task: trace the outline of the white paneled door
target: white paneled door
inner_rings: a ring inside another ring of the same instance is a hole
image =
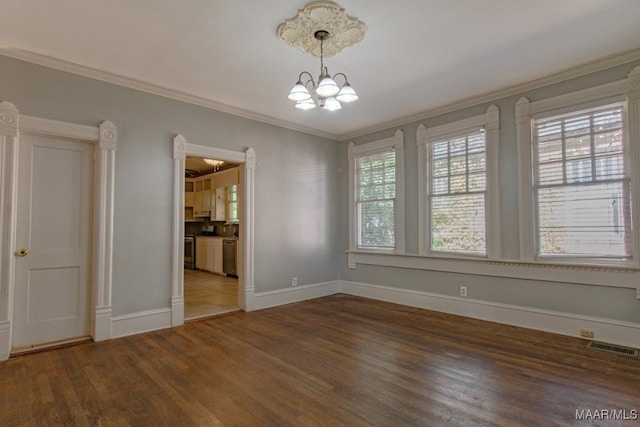
[[[93,182],[93,144],[52,137],[20,135],[15,276],[14,321],[12,348],[14,352],[86,337],[90,336],[91,225]]]

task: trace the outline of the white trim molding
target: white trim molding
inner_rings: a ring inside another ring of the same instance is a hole
[[[534,204],[533,185],[532,120],[536,118],[565,113],[575,109],[587,108],[612,102],[626,100],[625,117],[626,130],[625,135],[626,150],[630,153],[627,160],[631,181],[632,205],[633,251],[634,260],[625,262],[625,265],[635,268],[640,266],[640,235],[638,215],[640,208],[639,193],[640,161],[640,65],[632,70],[627,79],[613,82],[533,102],[523,97],[518,100],[515,106],[517,134],[517,152],[519,168],[519,236],[520,260],[528,262],[537,262],[535,227],[536,216]]]
[[[254,201],[256,154],[252,148],[248,148],[245,152],[234,151],[189,143],[183,135],[176,135],[172,140],[173,152],[173,208],[172,231],[172,264],[171,287],[171,326],[178,326],[184,324],[184,196],[185,161],[187,156],[193,156],[211,158],[242,164],[240,200],[242,208],[241,217],[243,228],[239,240],[239,247],[243,255],[240,261],[238,291],[238,301],[241,309],[245,311],[255,310],[254,291]]]
[[[17,108],[10,102],[0,102],[0,109],[0,360],[5,360],[9,358],[11,346],[11,324],[13,309],[13,283],[15,275],[13,257],[13,251],[15,247],[15,229],[17,197],[18,131],[18,124],[19,116]]]
[[[112,331],[112,337],[116,338],[138,334],[157,330],[170,328],[172,325],[171,321],[172,319],[171,309],[167,308],[162,308],[113,317],[111,325]]]
[[[96,156],[94,175],[94,200],[92,224],[92,257],[90,334],[95,341],[111,339],[111,306],[112,284],[113,240],[115,153],[117,142],[117,128],[113,123],[106,121],[99,126],[89,126],[63,122],[19,114],[17,108],[8,102],[1,102],[0,107],[0,268],[0,360],[6,360],[9,356],[11,349],[14,289],[15,285],[15,259],[13,254],[17,224],[18,164],[19,135],[24,134],[70,138],[94,145]]]
[[[349,194],[349,248],[354,251],[357,247],[357,229],[355,204],[356,200],[355,161],[358,157],[368,155],[391,148],[394,149],[396,161],[396,192],[394,217],[395,221],[395,248],[394,253],[405,253],[405,187],[404,182],[405,178],[404,157],[404,132],[401,130],[396,130],[393,137],[386,138],[365,144],[355,145],[352,141],[348,146],[348,152]]]
[[[497,303],[468,298],[458,297],[348,281],[342,281],[340,285],[342,293],[430,310],[510,325],[580,338],[580,329],[587,329],[594,332],[594,339],[610,343],[638,348],[640,341],[640,324],[609,319],[560,312],[522,306]]]
[[[291,288],[287,288],[278,290],[259,293],[255,295],[255,308],[258,310],[307,300],[317,298],[333,295],[341,292],[339,280],[327,282],[307,285]]]
[[[488,260],[480,258],[459,258],[441,257],[406,254],[387,254],[368,252],[349,251],[347,254],[349,266],[360,264],[445,272],[507,278],[569,283],[636,289],[640,300],[640,269],[632,268],[560,264],[548,264],[537,262],[498,260]]]
[[[346,133],[336,134],[322,131],[265,115],[255,113],[219,102],[135,79],[93,68],[12,46],[1,45],[0,54],[9,57],[90,78],[204,107],[249,119],[338,141],[346,141],[387,129],[398,127],[469,107],[519,94],[524,92],[575,78],[631,62],[640,59],[640,48],[602,58],[561,71],[538,79],[489,92],[415,114]]]
[[[490,105],[485,113],[464,119],[433,127],[426,127],[423,123],[417,126],[416,141],[418,152],[418,207],[419,229],[419,253],[425,255],[430,254],[430,213],[428,208],[429,188],[428,178],[429,174],[428,154],[427,145],[432,142],[443,140],[477,131],[482,128],[485,132],[486,150],[486,250],[488,259],[500,259],[501,253],[500,184],[500,164],[499,160],[500,146],[499,136],[500,122],[500,114],[497,105]]]

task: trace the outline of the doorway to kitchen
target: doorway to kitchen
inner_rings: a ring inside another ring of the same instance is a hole
[[[250,147],[243,152],[221,149],[188,143],[182,135],[177,135],[173,141],[174,172],[173,189],[174,200],[173,207],[172,245],[171,322],[172,326],[182,325],[186,320],[217,315],[223,311],[215,312],[217,305],[229,310],[229,301],[224,301],[225,295],[236,294],[232,309],[250,311],[254,309],[254,286],[253,235],[254,213],[253,207],[255,174],[255,152]],[[208,158],[214,165],[219,160],[229,165],[227,170],[222,164],[205,179],[192,178],[193,184],[187,184],[187,157],[203,161]],[[194,300],[202,303],[213,310],[203,313]],[[202,294],[202,288],[213,292],[211,297],[219,300],[212,300]],[[193,237],[193,245],[189,253],[186,248],[189,237]],[[208,218],[203,221],[189,221],[188,218],[206,218],[208,211]]]
[[[240,256],[237,250],[237,242],[241,229],[239,214],[239,194],[243,193],[240,184],[241,165],[228,161],[188,155],[185,160],[184,197],[185,242],[184,259],[184,320],[189,321],[217,316],[239,311],[238,296],[238,271],[237,267]]]

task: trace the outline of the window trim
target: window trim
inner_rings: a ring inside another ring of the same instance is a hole
[[[639,196],[631,200],[632,218],[632,255],[630,259],[624,260],[568,256],[538,256],[536,248],[536,218],[533,182],[533,120],[584,109],[613,102],[623,102],[624,143],[627,154],[624,160],[628,168],[632,195],[638,195],[638,169],[640,162],[638,146],[640,142],[640,70],[634,70],[626,79],[554,97],[532,102],[524,96],[518,100],[515,107],[516,115],[517,145],[519,168],[519,218],[520,260],[533,263],[636,267],[640,266],[640,235],[638,217],[640,206]]]
[[[368,143],[356,145],[354,142],[350,142],[348,146],[349,178],[349,251],[362,251],[405,254],[405,201],[404,178],[404,134],[402,130],[397,130],[393,137],[382,139]],[[365,156],[389,149],[391,148],[395,149],[396,165],[396,191],[394,215],[395,250],[363,248],[359,248],[357,244],[356,197],[355,191],[356,181],[355,172],[356,174],[355,163],[356,158]]]
[[[499,159],[499,108],[495,105],[490,105],[484,114],[479,115],[438,126],[428,128],[422,124],[418,125],[416,142],[418,149],[418,172],[419,254],[432,257],[461,258],[478,258],[501,259],[500,186]],[[428,186],[426,180],[429,175],[428,154],[428,144],[447,138],[465,135],[471,131],[475,131],[481,127],[485,129],[486,169],[486,197],[485,214],[486,236],[486,255],[464,254],[440,251],[432,251],[429,244],[431,240],[430,219],[430,212],[427,206],[428,198]]]

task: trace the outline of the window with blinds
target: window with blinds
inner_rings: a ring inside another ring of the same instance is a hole
[[[428,144],[428,178],[431,239],[430,246],[431,251],[451,252],[478,255],[486,255],[486,223],[485,219],[486,195],[486,144],[484,131],[480,130],[446,140],[441,140]]]
[[[630,180],[626,165],[623,123],[623,104],[617,103],[586,110],[533,120],[534,198],[536,217],[537,254],[541,257],[554,256],[590,257],[622,259],[631,256],[631,215]]]
[[[355,158],[356,172],[356,208],[357,244],[358,248],[379,249],[395,249],[395,214],[396,192],[396,158],[394,148],[378,153]]]

